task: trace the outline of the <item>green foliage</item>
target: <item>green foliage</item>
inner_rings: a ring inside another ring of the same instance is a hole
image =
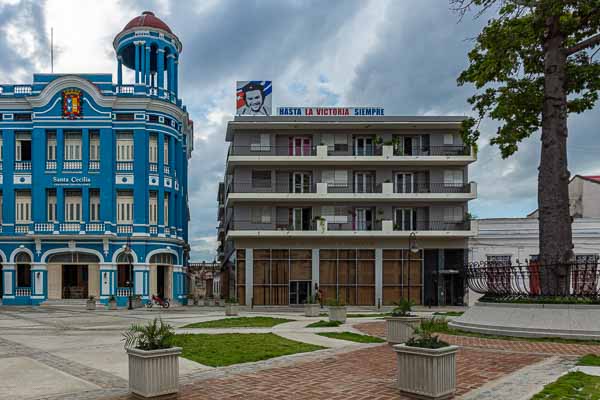
[[[542,0],[533,1],[511,0],[450,0],[462,13],[470,6],[478,7],[481,13],[495,5],[499,5],[498,14],[490,19],[477,38],[475,46],[468,54],[470,65],[458,77],[458,85],[470,83],[479,91],[468,100],[478,117],[463,121],[461,130],[465,143],[475,145],[480,136],[479,123],[486,116],[501,123],[491,143],[499,146],[504,159],[517,151],[519,142],[537,132],[541,126],[544,95],[544,44],[547,33],[546,24],[549,17],[558,16],[558,31],[565,36],[560,45],[567,56],[565,89],[568,97],[567,106],[568,113],[579,113],[593,108],[600,90],[600,62],[592,57],[592,46],[581,48],[575,45],[600,32],[600,7],[597,0],[566,0],[562,1]]]
[[[230,297],[225,300],[225,302],[228,304],[238,304],[238,302],[237,298],[233,297]]]
[[[174,336],[173,328],[170,325],[165,323],[160,319],[155,318],[152,322],[147,323],[146,325],[138,324],[133,324],[129,329],[129,330],[123,333],[123,340],[126,348],[137,348],[143,350],[152,350],[163,349],[172,347],[171,341]]]
[[[289,340],[271,333],[262,334],[178,334],[173,339],[173,344],[182,348],[183,357],[202,364],[214,367],[218,367],[269,359],[275,357],[324,349],[324,347]]]
[[[331,327],[337,327],[343,324],[339,321],[330,321],[320,320],[320,321],[312,323],[306,326],[308,328],[312,328]]]
[[[326,333],[317,333],[317,335],[335,339],[355,342],[362,343],[382,343],[386,341],[377,337],[366,335],[357,334],[352,332],[328,332]]]
[[[293,321],[288,319],[267,317],[239,317],[235,318],[228,318],[216,320],[194,323],[183,326],[183,328],[256,328],[271,327],[280,324]]]
[[[425,328],[424,329],[422,324],[421,327],[415,329],[415,336],[409,339],[406,343],[407,346],[414,347],[426,348],[431,349],[436,349],[446,347],[450,345],[446,342],[441,340],[437,335],[433,335],[433,331],[429,329]]]
[[[437,316],[441,316],[456,317],[461,316],[465,313],[464,312],[448,311],[446,312],[436,312],[433,314]]]
[[[114,302],[116,301],[116,297],[114,295],[110,295],[108,299],[109,302]]]
[[[577,365],[582,366],[600,366],[600,356],[592,354],[589,354],[584,356],[579,359]]]
[[[534,396],[532,400],[593,400],[600,400],[600,377],[596,376],[591,376],[581,372],[571,372],[562,376],[556,381],[545,386],[543,390]]]
[[[326,301],[326,305],[330,307],[340,307],[345,306],[345,302],[342,300],[338,298],[331,298],[333,299],[329,299]]]
[[[415,304],[412,300],[408,299],[401,298],[398,302],[394,303],[397,306],[393,309],[392,314],[392,316],[399,317],[404,317],[411,316],[411,312],[412,308]]]

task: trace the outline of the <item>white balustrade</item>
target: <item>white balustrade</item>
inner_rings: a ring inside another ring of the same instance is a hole
[[[90,170],[99,170],[100,168],[100,161],[89,161],[88,168]]]
[[[134,94],[135,89],[134,85],[120,85],[122,86],[117,86],[117,93],[122,94]]]
[[[150,226],[149,229],[149,233],[152,234],[157,234],[158,231],[157,226]]]
[[[133,170],[133,162],[117,162],[116,169],[119,171],[128,171]]]
[[[151,172],[157,172],[158,168],[157,169],[157,164],[155,163],[150,163],[150,167],[149,168]]]
[[[32,87],[29,85],[15,85],[14,88],[14,94],[31,94],[32,92]]]
[[[21,171],[22,170],[31,170],[32,166],[32,165],[31,161],[15,161],[15,170]]]
[[[54,224],[52,223],[36,223],[34,226],[34,228],[36,232],[42,231],[46,232],[53,231],[54,227]]]
[[[133,232],[133,226],[131,225],[117,225],[117,233],[126,234],[134,233]]]
[[[64,164],[64,169],[67,170],[81,170],[82,168],[82,162],[80,161],[65,161]]]
[[[18,233],[25,233],[25,234],[29,232],[29,225],[27,224],[17,224],[19,225],[15,225],[15,232]]]
[[[120,297],[126,297],[130,296],[131,291],[130,288],[117,288],[117,296]]]
[[[170,174],[170,166],[166,165],[164,167],[164,174],[168,174],[166,175]]]
[[[64,224],[60,224],[60,231],[80,231],[80,224],[78,223],[62,223]]]
[[[21,297],[26,297],[31,296],[31,288],[16,288],[15,292],[16,296]]]
[[[49,160],[47,161],[46,162],[46,170],[56,170],[57,168],[57,162],[53,160]]]
[[[170,229],[168,228],[164,228],[164,231],[165,235],[170,235]]]

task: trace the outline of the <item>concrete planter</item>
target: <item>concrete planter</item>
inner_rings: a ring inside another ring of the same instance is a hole
[[[215,300],[211,298],[212,299],[205,299],[204,301],[204,305],[207,306],[214,306],[215,304]]]
[[[154,397],[177,393],[179,389],[179,366],[178,359],[182,349],[177,347],[172,348],[148,351],[128,348],[127,350],[129,362],[129,388],[130,392],[142,397]]]
[[[304,304],[304,315],[307,317],[318,317],[320,313],[320,304],[316,303],[317,304],[310,304],[306,303],[308,304]]]
[[[87,300],[86,303],[86,309],[89,310],[95,310],[96,308],[96,300]]]
[[[395,344],[404,343],[414,336],[414,330],[419,327],[423,319],[423,318],[415,316],[409,316],[405,317],[386,317],[386,336],[388,343]]]
[[[226,303],[225,306],[225,315],[228,316],[237,316],[239,313],[239,304],[237,303]]]
[[[117,310],[117,301],[115,300],[111,300],[113,301],[108,301],[107,305],[109,310]]]
[[[342,323],[346,323],[346,316],[347,310],[345,306],[329,306],[329,320],[332,321],[338,321]]]
[[[397,355],[397,367],[398,372],[397,377],[398,387],[402,393],[425,399],[447,399],[453,397],[456,385],[456,354],[458,347],[452,345],[437,349],[432,349],[406,346],[406,343],[392,346]]]
[[[139,297],[134,297],[132,300],[132,307],[135,309],[142,308],[143,306],[142,299]]]

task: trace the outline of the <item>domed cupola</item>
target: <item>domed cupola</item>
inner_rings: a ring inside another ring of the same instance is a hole
[[[113,44],[118,60],[117,82],[120,87],[124,84],[122,70],[123,65],[135,72],[135,82],[130,82],[138,85],[146,85],[148,94],[176,101],[178,92],[178,65],[179,55],[182,50],[182,45],[178,38],[167,24],[157,17],[150,11],[144,11],[142,14],[132,19],[114,39]]]

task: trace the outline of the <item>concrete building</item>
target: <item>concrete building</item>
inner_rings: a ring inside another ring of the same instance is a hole
[[[104,302],[112,295],[122,306],[131,292],[146,299],[153,294],[185,302],[184,266],[187,260],[188,211],[187,186],[188,161],[193,147],[193,125],[178,93],[178,61],[182,46],[178,38],[165,23],[148,11],[129,22],[113,41],[117,62],[117,82],[113,83],[112,74],[34,74],[32,84],[0,85],[0,184],[1,238],[0,295],[4,304],[39,304],[47,300],[74,299],[94,296]],[[123,67],[131,69],[134,82],[124,82]]]
[[[569,193],[570,211],[572,218],[600,218],[600,176],[589,176],[575,175],[569,183]],[[536,210],[528,215],[529,218],[538,218],[538,211]]]
[[[463,117],[375,117],[274,116],[270,117],[237,117],[228,123],[226,139],[230,144],[224,181],[219,190],[219,260],[232,272],[229,287],[242,304],[269,305],[301,304],[318,289],[325,299],[337,298],[349,305],[388,305],[402,298],[409,298],[420,304],[456,304],[463,299],[462,282],[454,278],[466,260],[467,238],[475,234],[469,220],[468,201],[476,198],[476,184],[468,181],[468,166],[477,159],[471,149],[463,144],[458,131]]]

